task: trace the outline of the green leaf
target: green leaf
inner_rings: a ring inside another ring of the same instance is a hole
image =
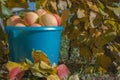
[[[0,0],[0,2],[1,4],[5,4],[4,0]]]
[[[119,17],[120,19],[120,6],[118,7],[113,7],[107,6],[107,8],[113,11],[115,15]]]
[[[25,60],[27,64],[32,65],[33,64],[30,60],[26,58]]]
[[[2,15],[6,16],[10,16],[12,13],[9,9],[2,4],[1,5],[2,11]]]
[[[99,6],[103,11],[105,8],[102,2],[99,1],[101,0],[97,0],[98,4],[99,2]]]
[[[109,15],[100,8],[99,7],[99,12],[104,16],[108,17]]]
[[[115,38],[117,34],[116,32],[112,31],[107,31],[105,35],[103,36],[105,37],[107,41],[113,41]]]
[[[112,20],[106,20],[105,19],[104,24],[110,25],[111,27],[114,31],[119,31],[119,25],[116,21]]]

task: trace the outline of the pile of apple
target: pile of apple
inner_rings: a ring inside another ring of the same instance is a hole
[[[34,27],[49,26],[59,26],[61,23],[61,18],[56,14],[49,13],[43,9],[38,9],[33,12],[28,12],[25,14],[23,19],[18,15],[11,16],[8,20],[7,18],[7,22],[6,25],[9,26],[15,26],[18,27],[16,26],[23,27],[27,26],[26,27],[28,26],[29,27]]]

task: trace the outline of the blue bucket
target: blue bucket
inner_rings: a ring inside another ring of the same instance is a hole
[[[18,27],[10,26],[6,26],[5,29],[8,35],[8,39],[10,47],[10,60],[13,61],[18,62],[25,61],[26,58],[31,59],[29,60],[33,61],[31,52],[32,52],[33,48],[35,50],[39,50],[43,51],[47,55],[49,59],[51,64],[54,63],[58,64],[60,48],[61,33],[63,29],[63,27],[62,26],[50,27],[52,26],[36,27]]]

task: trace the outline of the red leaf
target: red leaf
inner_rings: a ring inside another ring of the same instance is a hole
[[[18,67],[13,68],[9,73],[8,76],[8,80],[17,80],[15,79],[20,80],[21,80],[21,79],[23,75],[23,71]]]
[[[60,78],[60,80],[66,80],[68,78],[69,72],[69,71],[66,65],[65,64],[61,64],[57,67],[58,75]]]

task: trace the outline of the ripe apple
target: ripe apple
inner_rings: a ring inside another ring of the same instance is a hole
[[[35,12],[37,13],[40,18],[41,16],[47,13],[46,10],[42,9],[37,9]]]
[[[13,26],[25,27],[26,25],[22,23],[17,23]]]
[[[38,17],[38,15],[34,12],[28,12],[24,15],[24,19],[25,25],[27,25],[28,26],[33,24],[37,21]]]
[[[58,14],[53,14],[53,15],[56,19],[58,23],[58,26],[62,25],[61,24],[61,20],[60,16],[56,15]]]
[[[8,19],[7,20],[6,25],[9,26],[13,26],[17,23],[21,23],[22,22],[22,18],[21,20],[20,16],[15,15],[13,16],[12,16]]]
[[[33,27],[41,27],[41,25],[37,23],[35,23],[29,26]]]
[[[58,26],[58,23],[56,19],[52,14],[47,13],[43,15],[39,18],[39,23],[43,26]]]

